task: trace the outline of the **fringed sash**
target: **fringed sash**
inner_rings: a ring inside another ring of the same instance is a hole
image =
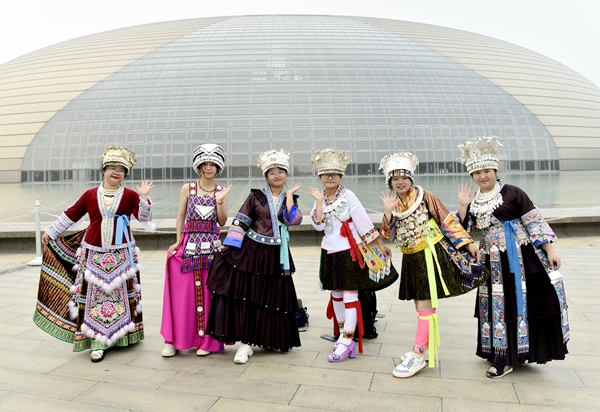
[[[440,335],[439,326],[438,313],[433,313],[433,314],[424,316],[418,315],[419,320],[427,320],[429,323],[428,350],[429,352],[429,367],[432,368],[436,367],[438,363],[438,349],[441,343],[441,339]]]
[[[521,278],[521,273],[515,233],[518,230],[516,224],[521,219],[515,219],[515,220],[503,222],[506,242],[506,249],[509,265],[510,272],[514,275],[515,283],[515,288],[517,308],[517,314],[522,317],[523,313],[523,288]]]
[[[350,254],[353,261],[357,261],[361,269],[365,269],[365,263],[363,257],[357,244],[355,240],[350,226],[350,222],[352,222],[352,218],[345,221],[340,221],[342,225],[340,229],[340,235],[344,237],[348,240],[350,247]]]
[[[278,220],[278,226],[280,234],[281,241],[280,252],[280,264],[283,274],[287,276],[291,275],[290,265],[288,244],[289,238],[289,234],[288,227],[284,224]]]
[[[439,239],[434,243],[433,239],[429,235],[425,235],[424,240],[428,247],[424,249],[425,255],[431,304],[433,308],[439,307],[437,291],[437,284],[435,274],[435,267],[437,267],[439,278],[446,296],[450,294],[450,293],[445,283],[435,248],[435,243],[440,242]],[[428,223],[431,228],[435,231],[438,227],[433,217]],[[436,265],[434,268],[434,260]]]

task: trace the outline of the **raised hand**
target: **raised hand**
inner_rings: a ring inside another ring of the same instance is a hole
[[[314,198],[318,202],[322,202],[324,197],[323,195],[323,191],[313,187],[309,187],[309,189],[307,193]]]
[[[379,196],[383,203],[385,212],[387,214],[393,211],[396,205],[396,201],[390,190],[386,190],[385,192],[382,192],[380,196]]]
[[[471,193],[473,186],[468,184],[462,184],[458,189],[458,194],[459,202],[460,206],[467,207],[471,202],[474,199],[475,195]]]
[[[232,184],[230,184],[230,185],[217,192],[216,191],[215,198],[217,202],[217,203],[221,203],[228,195],[232,187]]]
[[[300,183],[296,183],[292,189],[288,189],[287,192],[288,195],[291,195],[297,192],[302,186],[302,184]]]
[[[152,181],[144,180],[143,179],[140,186],[136,185],[136,189],[140,197],[141,198],[145,200],[148,198],[148,195],[152,188],[154,188],[154,185]]]

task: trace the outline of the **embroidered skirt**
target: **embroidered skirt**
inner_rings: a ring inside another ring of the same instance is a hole
[[[100,273],[99,268],[103,265],[115,270],[120,262],[112,260],[116,254],[125,256],[125,250],[121,251],[101,252],[83,249],[81,258],[77,258],[75,254],[86,232],[84,231],[51,242],[44,249],[36,309],[34,316],[34,323],[49,334],[59,339],[73,344],[73,351],[82,351],[86,349],[105,349],[110,346],[127,346],[138,342],[144,338],[142,315],[137,309],[140,300],[139,283],[139,271],[107,294],[102,288],[87,282],[84,275],[86,268],[93,276],[98,274],[108,276],[110,272]],[[114,340],[112,345],[108,345],[89,337],[82,329],[91,334],[99,333]],[[72,269],[76,263],[80,264],[78,271],[73,274]],[[70,312],[69,302],[77,302]],[[91,261],[95,262],[91,268]]]
[[[568,352],[567,347],[564,341],[560,307],[556,292],[549,279],[544,267],[535,252],[534,246],[530,245],[521,246],[526,286],[527,330],[519,330],[517,323],[517,307],[515,295],[514,276],[508,269],[508,260],[506,252],[500,252],[500,258],[499,273],[492,273],[492,276],[500,276],[503,281],[502,286],[504,305],[504,316],[506,324],[506,332],[502,339],[484,335],[482,325],[486,322],[490,324],[493,311],[492,305],[494,301],[491,291],[491,280],[487,281],[487,299],[479,293],[476,301],[475,316],[479,319],[477,351],[477,355],[491,362],[513,366],[525,362],[542,364],[552,360],[563,360]],[[525,332],[528,339],[528,346],[520,347],[518,343],[520,336]],[[487,302],[486,308],[482,306],[480,302]],[[489,256],[486,261],[486,266],[490,265]]]
[[[375,291],[383,289],[394,283],[398,278],[398,274],[393,265],[390,265],[390,273],[378,282],[371,279],[369,275],[369,270],[367,266],[360,268],[358,261],[353,261],[349,250],[333,253],[328,253],[322,248],[320,263],[320,278],[323,289],[330,290],[346,290]]]
[[[438,269],[434,262],[435,280],[438,299],[462,295],[476,288],[485,282],[489,275],[489,270],[483,267],[483,263],[474,264],[472,257],[466,250],[457,250],[444,236],[435,246],[435,250],[441,270],[441,276],[450,294],[445,293]],[[399,293],[399,300],[430,300],[431,296],[425,250],[412,254],[404,254],[402,259],[401,278]]]

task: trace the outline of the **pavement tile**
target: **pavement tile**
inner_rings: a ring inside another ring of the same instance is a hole
[[[130,365],[145,368],[190,373],[208,373],[227,378],[238,378],[248,365],[239,365],[232,362],[236,351],[229,351],[224,354],[214,353],[205,357],[199,357],[194,354],[186,355],[177,354],[173,357],[167,358],[160,356],[160,352],[152,353],[146,352],[131,362]]]
[[[543,385],[536,382],[532,383],[516,383],[514,384],[520,403],[524,404],[541,405],[557,407],[577,407],[594,409],[598,410],[600,406],[600,388],[578,388],[564,387],[561,385]]]
[[[596,312],[586,311],[583,314],[584,317],[591,322],[600,322],[600,312]],[[570,319],[570,314],[569,317]]]
[[[384,411],[399,411],[442,412],[442,402],[441,398],[437,398],[425,396],[414,396],[401,393],[394,393],[360,392],[353,390],[346,390],[342,389],[334,390],[327,388],[312,386],[301,386],[296,395],[291,403],[292,406],[296,406],[310,408],[320,408],[332,411],[352,411],[361,412],[373,410]]]
[[[262,381],[283,382],[301,385],[312,385],[322,387],[339,388],[364,391],[368,391],[370,387],[373,375],[372,373],[343,370],[334,370],[314,367],[284,366],[274,369],[271,365],[253,362],[242,375],[242,378]]]
[[[71,361],[69,359],[40,354],[11,351],[2,349],[0,352],[0,364],[3,369],[9,369],[41,373],[48,373]]]
[[[513,372],[507,375],[500,380],[503,382],[524,383],[533,382],[538,382],[541,384],[558,385],[562,385],[570,387],[585,387],[575,370],[567,366],[562,361],[562,367],[558,368],[548,368],[544,365],[530,364],[518,365]],[[485,373],[489,367],[489,363],[482,359],[481,362],[472,363],[466,362],[456,362],[444,360],[441,370],[441,378],[469,380],[488,382],[492,380],[485,376]]]
[[[596,370],[589,370],[579,369],[575,371],[581,380],[586,388],[593,388],[600,389],[600,371]],[[600,404],[599,407],[600,410]]]
[[[100,382],[154,389],[158,388],[167,381],[174,376],[177,372],[173,371],[160,371],[132,366],[130,365],[114,364],[103,362],[100,364],[92,364],[87,358],[85,361],[81,360],[71,362],[52,371],[49,375],[92,380]]]
[[[475,293],[441,301],[439,311],[442,344],[439,350],[440,368],[426,369],[411,379],[401,380],[392,377],[391,372],[400,355],[412,347],[416,324],[413,302],[397,300],[398,284],[377,293],[378,309],[385,317],[376,323],[379,338],[364,341],[364,354],[337,364],[326,362],[332,343],[319,337],[332,332],[332,323],[324,315],[330,294],[318,288],[318,247],[299,247],[291,250],[299,271],[293,276],[299,295],[311,316],[309,329],[301,334],[302,346],[285,354],[258,349],[246,365],[237,365],[232,362],[237,346],[226,346],[224,354],[196,357],[194,350],[182,351],[171,359],[159,356],[164,344],[159,332],[161,319],[165,251],[144,251],[142,255],[145,341],[129,347],[110,349],[101,364],[91,364],[88,351],[73,354],[71,345],[57,340],[39,329],[32,322],[40,268],[30,268],[0,275],[0,410],[29,410],[43,406],[45,410],[113,410],[117,398],[123,410],[172,410],[174,405],[183,410],[252,410],[269,411],[327,410],[363,410],[466,411],[523,411],[592,410],[599,405],[600,356],[592,342],[600,341],[600,330],[592,326],[600,320],[596,299],[600,294],[600,273],[595,269],[600,263],[596,239],[593,247],[581,247],[581,239],[562,239],[555,248],[563,260],[562,271],[567,288],[572,336],[566,360],[549,362],[545,365],[523,365],[501,380],[490,380],[483,375],[489,364],[475,355],[477,326],[473,314]],[[19,255],[0,255],[0,267],[18,260]],[[394,255],[394,264],[399,267],[401,255]]]
[[[0,409],[4,412],[18,412],[39,410],[42,404],[44,412],[79,412],[83,410],[87,412],[126,412],[129,410],[111,407],[93,405],[86,403],[81,403],[68,400],[59,400],[46,397],[26,394],[20,394],[7,392],[9,396],[3,397],[0,393]]]
[[[278,382],[264,381],[242,378],[235,378],[216,376],[210,373],[185,373],[179,372],[159,388],[164,392],[179,392],[197,396],[198,395],[215,396],[221,398],[227,398],[270,403],[275,404],[287,405],[294,396],[298,389],[298,385],[285,382]]]
[[[52,398],[70,400],[77,396],[96,384],[96,382],[89,380],[77,379],[66,377],[51,376],[47,374],[30,372],[4,368],[0,366],[0,390],[8,391]]]
[[[254,350],[254,354],[251,358],[251,363],[263,363],[271,365],[279,365],[302,366],[310,367],[319,355],[318,351],[307,350],[306,348],[300,349],[295,348],[288,353],[276,353],[271,351],[258,349]]]
[[[410,395],[426,397],[445,398],[456,398],[478,400],[500,401],[507,402],[518,402],[513,386],[510,382],[497,382],[490,379],[486,381],[470,381],[458,379],[440,379],[427,373],[429,368],[426,368],[413,377],[406,379],[399,379],[390,374],[375,374],[371,390],[373,392],[401,393],[404,395]]]
[[[352,359],[348,358],[344,362],[338,363],[332,363],[327,361],[327,356],[332,350],[329,350],[322,353],[316,360],[313,365],[313,367],[319,368],[341,370],[347,370],[367,372],[375,373],[376,372],[383,373],[390,372],[395,366],[393,358],[384,358],[372,356],[361,355],[357,353],[356,358]]]
[[[585,408],[555,407],[542,406],[526,404],[522,404],[508,403],[500,401],[492,401],[472,400],[456,398],[443,398],[443,412],[450,412],[509,412],[579,412],[588,411],[591,409]]]
[[[321,411],[331,411],[331,407],[326,409],[317,408],[298,407],[286,405],[276,405],[267,403],[221,398],[211,407],[210,412],[229,412],[233,411],[256,412],[308,412],[312,411],[316,412]]]
[[[129,410],[142,411],[154,411],[161,412],[173,410],[175,406],[177,410],[186,411],[208,411],[218,398],[214,396],[203,396],[196,394],[190,394],[179,392],[166,391],[161,389],[135,388],[116,384],[98,383],[88,390],[73,399],[76,402],[108,407],[118,407]]]

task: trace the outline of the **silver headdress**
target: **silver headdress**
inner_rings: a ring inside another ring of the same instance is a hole
[[[134,152],[120,146],[113,145],[107,148],[102,156],[102,167],[103,169],[110,165],[119,165],[123,166],[126,170],[126,175],[128,175],[130,171],[137,162],[137,158]]]
[[[414,154],[406,152],[399,152],[389,155],[388,155],[381,159],[379,168],[384,172],[388,186],[393,176],[404,176],[410,178],[414,183],[414,173],[419,163],[418,159]]]
[[[316,164],[316,167],[318,176],[329,173],[339,174],[343,176],[348,165],[351,161],[350,155],[345,151],[328,148],[322,150],[318,150],[313,153],[311,157],[311,163]]]
[[[264,174],[270,169],[276,167],[289,171],[290,161],[291,157],[289,153],[282,149],[278,150],[272,150],[262,153],[258,158],[258,166]]]
[[[200,167],[202,163],[209,162],[213,162],[216,166],[217,164],[218,172],[219,174],[224,168],[225,154],[224,150],[221,146],[214,144],[210,143],[206,143],[199,146],[194,149],[192,160],[194,170],[200,175]]]
[[[463,144],[459,145],[458,147],[461,151],[461,159],[456,159],[465,165],[469,174],[471,174],[476,171],[486,169],[493,169],[498,170],[499,152],[503,142],[496,136],[483,136],[473,138]]]

